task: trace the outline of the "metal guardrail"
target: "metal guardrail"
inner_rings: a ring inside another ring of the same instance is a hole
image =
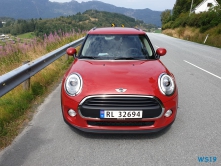
[[[8,73],[4,74],[5,75],[0,76],[0,97],[7,93],[23,82],[28,79],[47,66],[62,56],[66,53],[66,49],[70,47],[76,47],[82,43],[84,39],[84,37],[65,45],[41,57],[35,60],[23,65],[20,67],[13,70]]]

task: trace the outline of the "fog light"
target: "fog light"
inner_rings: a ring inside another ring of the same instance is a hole
[[[164,116],[166,117],[170,117],[172,114],[172,110],[168,110],[165,114]]]
[[[75,117],[77,113],[72,109],[71,108],[68,112],[69,116],[74,117]]]

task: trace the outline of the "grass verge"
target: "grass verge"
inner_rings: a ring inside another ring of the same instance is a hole
[[[206,31],[203,33],[201,33],[199,28],[191,27],[181,27],[173,29],[169,29],[163,30],[163,32],[162,33],[170,36],[178,38],[195,42],[202,44],[204,44],[216,47],[221,48],[221,24],[219,24],[219,25]],[[207,36],[208,34],[208,36],[207,40],[205,40]]]
[[[58,82],[72,62],[74,60],[71,58],[67,59],[63,56],[32,77],[31,78],[31,85],[30,90],[24,91],[22,85],[20,85],[11,91],[0,98],[0,149],[2,149],[9,145],[12,141],[18,134],[22,128],[24,124],[28,122],[32,116],[35,110],[33,107],[34,106],[42,102],[46,94],[50,92],[50,88],[56,83]],[[0,57],[0,65],[1,69],[0,74],[3,74],[16,68],[21,65],[23,61],[30,60],[30,61],[38,58],[45,54],[77,39],[82,37],[86,34],[85,33],[74,35],[67,36],[67,34],[62,37],[57,35],[55,40],[52,36],[48,37],[43,41],[35,41],[35,45],[30,45],[30,47],[20,47],[20,45],[15,45],[15,51],[10,53],[6,56]]]
[[[30,90],[26,91],[23,90],[22,85],[19,86],[2,97],[0,99],[0,149],[2,149],[9,145],[14,138],[18,135],[25,123],[27,123],[31,119],[32,115],[35,111],[35,106],[41,103],[44,99],[45,95],[49,93],[54,85],[61,80],[61,78],[72,61],[71,58],[67,61],[63,60],[66,58],[62,57],[46,68],[31,78],[31,86]],[[56,68],[53,66],[57,66]]]

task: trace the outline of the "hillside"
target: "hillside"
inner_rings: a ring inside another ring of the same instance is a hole
[[[51,19],[40,19],[22,20],[18,20],[13,22],[9,22],[2,28],[0,28],[0,33],[3,33],[15,35],[21,34],[29,32],[34,32],[36,36],[38,36],[49,35],[50,33],[59,32],[69,32],[74,30],[76,32],[83,31],[87,31],[92,28],[95,27],[110,27],[112,23],[114,23],[118,26],[122,26],[122,24],[127,27],[138,27],[147,30],[147,29],[158,28],[155,26],[150,24],[146,24],[142,21],[140,20],[136,20],[133,18],[126,16],[122,14],[115,13],[105,12],[94,10],[88,10],[83,13],[77,13],[77,14],[64,17],[64,16],[59,17]]]
[[[123,14],[137,19],[142,20],[146,23],[150,24],[154,24],[158,26],[161,26],[161,22],[160,17],[161,12],[159,11],[153,11],[147,8],[145,9],[130,9],[121,7],[117,7],[113,5],[105,3],[98,1],[93,1],[78,3],[77,1],[73,0],[71,2],[63,3],[51,2],[48,0],[1,0],[0,11],[0,16],[3,17],[9,17],[17,19],[21,19],[42,18],[53,18],[61,16],[66,16],[75,14],[79,12],[83,12],[90,9],[94,9],[95,10],[111,12]]]

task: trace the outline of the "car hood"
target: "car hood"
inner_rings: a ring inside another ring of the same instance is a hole
[[[83,96],[106,94],[120,94],[143,95],[151,95],[155,96],[158,95],[162,95],[158,87],[158,77],[163,73],[169,73],[165,66],[163,65],[161,61],[157,60],[144,60],[146,61],[138,60],[134,61],[130,60],[124,61],[107,61],[85,60],[75,60],[75,61],[68,73],[69,74],[75,72],[81,75],[83,82],[83,87],[82,92]],[[124,92],[118,92],[115,90],[121,88],[127,90]]]

